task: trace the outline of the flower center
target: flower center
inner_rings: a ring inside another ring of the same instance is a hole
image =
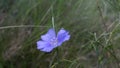
[[[57,46],[58,40],[57,42],[57,38],[53,37],[55,38],[53,38],[50,40],[50,44],[54,46]]]

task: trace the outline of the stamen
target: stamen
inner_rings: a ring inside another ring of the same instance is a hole
[[[56,39],[55,37],[51,39],[50,44],[54,46],[57,46],[58,43],[57,38]]]

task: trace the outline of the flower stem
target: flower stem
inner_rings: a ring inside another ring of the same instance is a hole
[[[54,18],[52,15],[52,23],[53,29],[55,29]]]
[[[54,30],[55,28],[54,19],[54,15],[53,8],[54,2],[51,7],[51,11],[52,17],[52,24]]]

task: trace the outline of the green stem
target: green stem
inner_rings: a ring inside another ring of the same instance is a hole
[[[34,28],[39,27],[49,27],[47,26],[42,26],[30,25],[16,25],[12,26],[4,26],[0,27],[0,29],[4,29],[13,28],[23,28],[34,27]]]
[[[55,22],[54,17],[54,11],[53,13],[54,9],[53,11],[54,7],[53,8],[54,4],[54,1],[51,7],[51,11],[52,17],[52,25],[54,30],[55,28],[55,27],[54,20]]]

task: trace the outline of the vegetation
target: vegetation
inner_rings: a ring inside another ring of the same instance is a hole
[[[120,0],[0,0],[0,68],[120,68],[120,53],[119,55],[120,49],[120,28]],[[36,49],[36,41],[38,41],[39,40],[41,35],[45,34],[48,30],[49,29],[53,27],[51,22],[54,22],[56,31],[57,31],[62,28],[64,28],[69,31],[71,36],[70,40],[66,42],[59,47],[53,50],[52,52],[48,53],[42,52]]]

